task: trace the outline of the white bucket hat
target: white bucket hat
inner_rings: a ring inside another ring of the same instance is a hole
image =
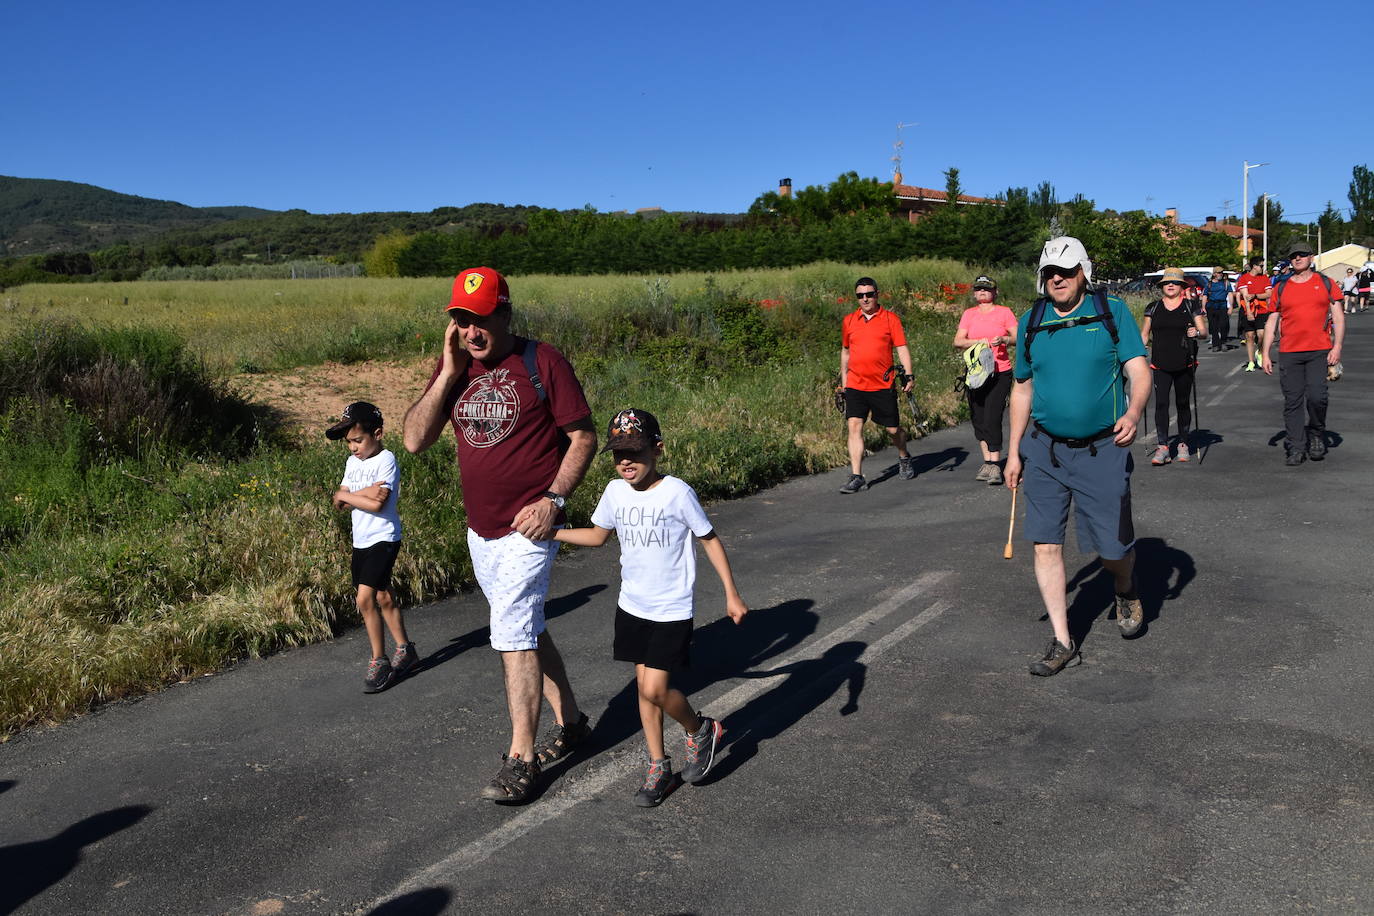
[[[1041,272],[1048,266],[1067,268],[1080,265],[1083,269],[1085,280],[1090,284],[1092,279],[1092,264],[1081,241],[1073,237],[1064,236],[1049,240],[1043,248],[1037,271],[1037,290],[1040,295],[1045,294],[1045,285]]]

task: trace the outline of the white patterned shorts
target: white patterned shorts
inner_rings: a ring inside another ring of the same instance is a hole
[[[532,541],[515,531],[499,538],[485,539],[468,528],[467,539],[476,579],[490,605],[490,642],[493,649],[500,651],[532,650],[537,648],[539,635],[545,630],[544,608],[549,588],[551,568],[559,546],[557,541]]]

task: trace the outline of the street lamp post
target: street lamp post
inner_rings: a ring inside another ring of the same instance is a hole
[[[1247,160],[1243,160],[1243,169],[1242,242],[1241,248],[1243,253],[1242,264],[1242,270],[1251,250],[1248,235],[1248,173],[1252,169],[1268,165],[1269,163],[1250,164]]]

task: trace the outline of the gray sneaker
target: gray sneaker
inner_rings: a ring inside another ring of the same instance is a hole
[[[995,463],[990,463],[988,473],[986,480],[990,486],[1001,486],[1004,482],[1003,471],[999,465]]]
[[[901,478],[908,480],[913,479],[916,475],[916,470],[914,464],[914,459],[910,456],[903,457],[899,456],[899,473]]]
[[[364,693],[373,694],[384,690],[392,683],[394,673],[390,661],[385,657],[380,656],[375,658],[370,662],[365,678]]]
[[[671,759],[667,757],[651,762],[644,782],[634,797],[634,804],[641,807],[654,807],[661,803],[673,787],[675,780],[671,767]]]
[[[723,728],[718,721],[698,713],[701,723],[697,733],[688,735],[686,741],[686,751],[687,763],[681,773],[683,780],[694,785],[704,779],[713,764],[719,740],[723,734]]]
[[[1306,450],[1308,458],[1313,461],[1321,461],[1326,457],[1327,451],[1327,446],[1324,432],[1309,430],[1307,434]]]
[[[1052,676],[1064,668],[1082,662],[1076,644],[1071,640],[1067,646],[1052,637],[1043,657],[1031,663],[1029,670],[1031,674],[1044,677]]]
[[[859,474],[851,474],[849,479],[845,485],[840,488],[841,494],[853,494],[861,491],[867,489],[867,483],[864,477]]]
[[[393,679],[397,681],[409,674],[415,668],[419,661],[418,653],[413,641],[397,646],[391,659],[391,665],[393,672]]]
[[[990,468],[993,467],[991,462],[984,461],[974,479],[980,482],[987,482],[989,478]]]

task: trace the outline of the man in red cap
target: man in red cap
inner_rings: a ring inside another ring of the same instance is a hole
[[[587,718],[578,708],[559,653],[545,627],[544,606],[557,542],[551,539],[552,529],[564,523],[563,504],[581,481],[595,453],[597,437],[585,395],[567,359],[553,347],[511,333],[512,310],[507,282],[497,271],[483,267],[463,271],[455,279],[442,355],[425,391],[405,414],[404,445],[415,454],[437,442],[446,423],[453,425],[468,523],[467,538],[476,577],[490,605],[491,646],[501,653],[513,736],[501,770],[481,795],[503,805],[527,801],[544,766],[566,755],[591,731]],[[536,746],[542,689],[555,714],[558,726]]]

